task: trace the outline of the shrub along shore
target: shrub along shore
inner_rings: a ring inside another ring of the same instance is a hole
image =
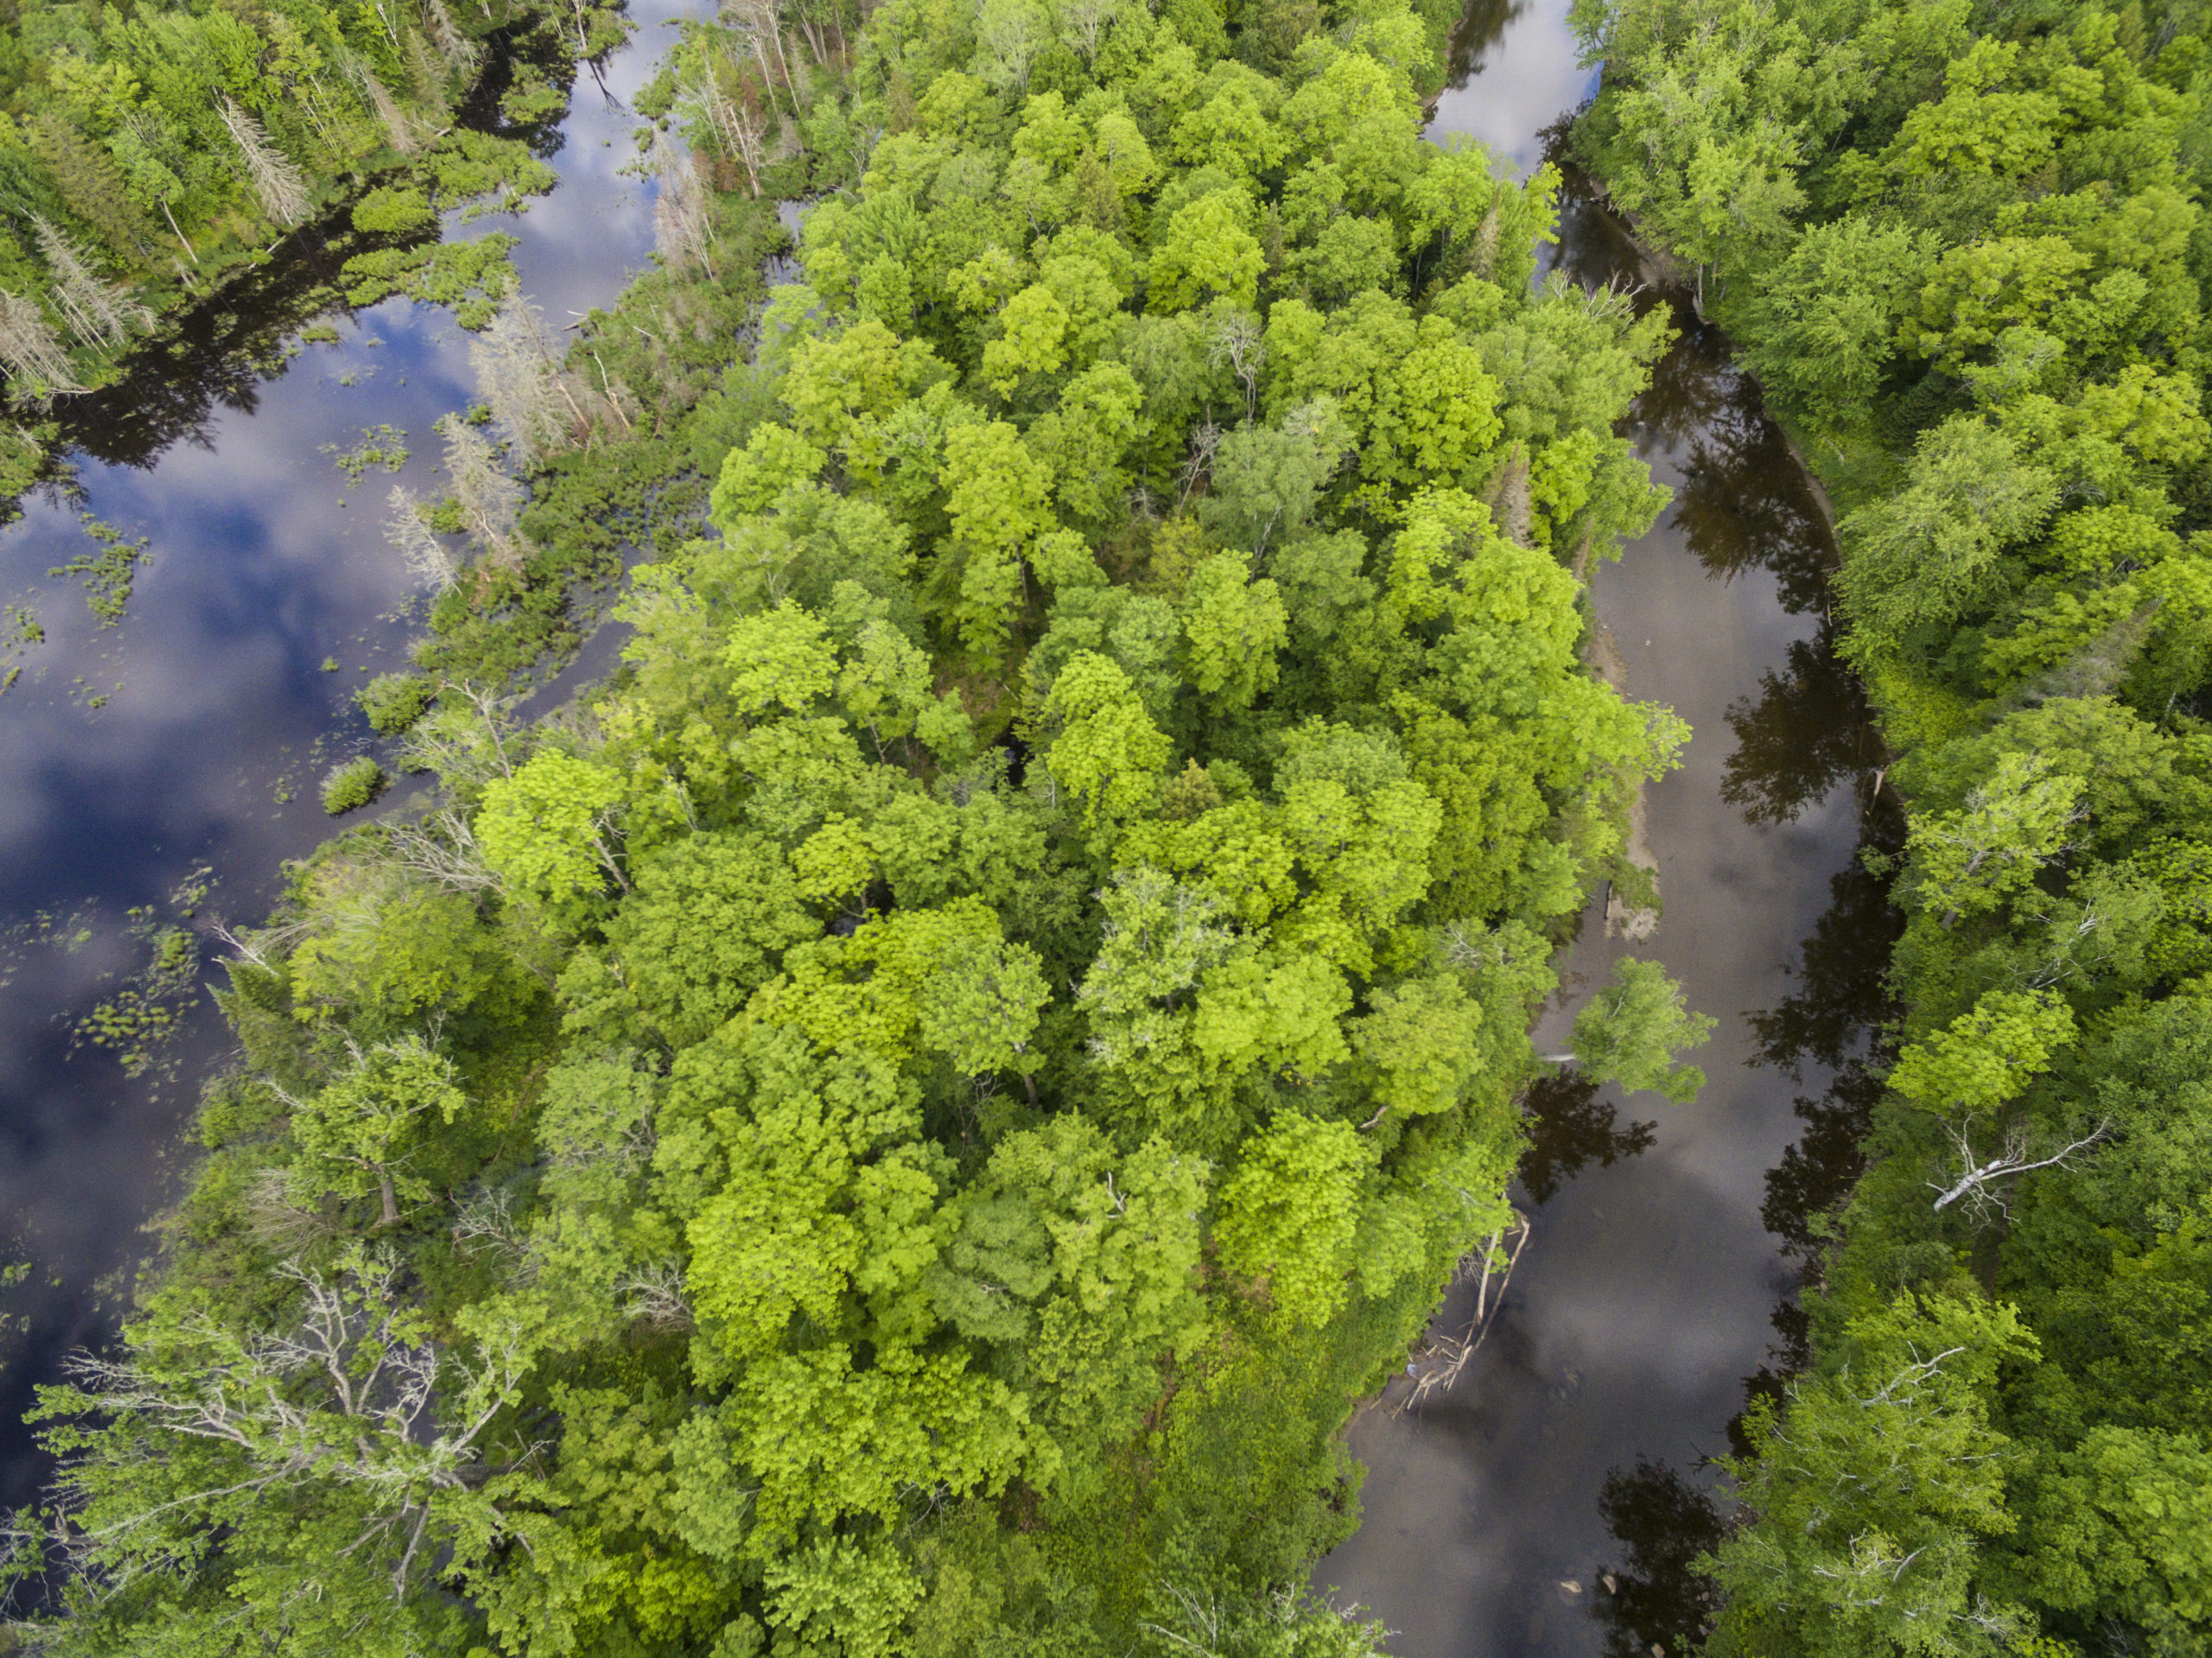
[[[64,1610],[37,1635],[57,1652],[624,1655],[1373,1654],[1378,1630],[1306,1595],[1307,1566],[1358,1517],[1342,1424],[1417,1341],[1451,1274],[1502,1229],[1549,956],[1597,880],[1627,881],[1626,807],[1688,734],[1587,672],[1580,569],[1649,525],[1665,498],[1614,429],[1669,337],[1615,294],[1532,282],[1556,181],[1501,181],[1485,153],[1421,140],[1436,30],[1395,0],[1237,6],[891,0],[866,22],[744,10],[689,28],[647,98],[663,260],[561,353],[519,295],[494,305],[478,347],[486,418],[445,422],[449,497],[394,503],[394,542],[440,593],[418,664],[364,697],[400,765],[437,773],[439,810],[351,831],[298,870],[279,913],[238,936],[226,1001],[244,1058],[207,1096],[200,1165],[119,1348],[42,1398],[64,1477],[13,1556]],[[1575,1024],[1586,1070],[1686,1096],[1703,1026],[1654,965],[1629,962]],[[534,727],[508,717],[512,678],[572,643],[579,593],[615,575],[625,541],[648,550],[615,611],[633,629],[612,682]],[[779,195],[813,191],[793,281],[753,302]]]
[[[1712,1654],[2195,1654],[2212,1637],[2206,1562],[2212,1523],[2212,736],[2206,692],[2212,625],[2212,480],[2202,399],[2211,260],[2212,89],[2201,6],[1793,0],[1770,6],[1583,0],[1577,20],[1605,84],[1575,137],[1585,160],[1649,235],[1695,267],[1706,310],[1730,330],[1840,507],[1841,648],[1878,707],[1909,823],[1902,855],[1878,861],[1904,919],[1889,977],[1900,1012],[1876,1057],[1888,1079],[1863,1127],[1864,1170],[1847,1203],[1815,1222],[1811,1369],[1751,1413],[1736,1528],[1707,1566],[1721,1595]]]

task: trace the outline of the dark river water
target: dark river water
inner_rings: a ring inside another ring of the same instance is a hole
[[[1847,1181],[1891,920],[1854,853],[1883,835],[1863,705],[1827,648],[1827,532],[1798,467],[1724,349],[1678,307],[1686,332],[1637,409],[1633,436],[1676,502],[1592,587],[1631,696],[1673,705],[1695,728],[1683,767],[1649,791],[1646,829],[1666,905],[1656,937],[1636,946],[1610,937],[1593,908],[1543,1039],[1549,1043],[1617,952],[1656,955],[1718,1021],[1703,1098],[1687,1108],[1559,1083],[1535,1094],[1535,1143],[1517,1199],[1533,1225],[1499,1313],[1454,1386],[1410,1406],[1399,1388],[1358,1415],[1351,1439],[1367,1465],[1364,1527],[1317,1574],[1383,1618],[1408,1656],[1682,1653],[1703,1614],[1688,1562],[1714,1536],[1716,1478],[1702,1459],[1727,1450],[1732,1419],[1791,1361],[1794,1242]],[[75,458],[81,501],[35,501],[0,537],[0,602],[31,605],[47,631],[0,708],[0,1249],[33,1264],[0,1376],[0,1504],[27,1501],[41,1470],[15,1420],[64,1351],[107,1328],[175,1169],[168,1148],[200,1083],[225,1058],[226,1034],[203,993],[137,1077],[75,1034],[89,1011],[145,981],[153,930],[264,914],[287,860],[329,832],[316,797],[323,772],[371,742],[350,696],[372,674],[400,665],[414,628],[406,577],[381,537],[390,485],[429,491],[435,417],[473,399],[466,342],[444,313],[397,300],[349,317],[270,373],[242,369],[216,343],[290,329],[280,290],[210,322],[204,351],[102,409]],[[627,98],[649,74],[680,0],[632,0],[638,33],[597,78],[583,76],[550,156],[562,183],[521,217],[455,232],[514,230],[524,284],[555,326],[614,296],[651,247],[651,187],[615,170],[632,156]],[[1544,133],[1592,89],[1565,26],[1566,0],[1475,1],[1433,131],[1472,133],[1522,173],[1544,156]],[[47,572],[94,549],[79,510],[149,545],[124,622],[101,630],[74,581]],[[1556,263],[1581,282],[1648,278],[1618,225],[1570,188]],[[382,424],[405,431],[414,460],[349,484],[327,454]],[[1474,1290],[1455,1290],[1439,1329],[1465,1328]]]
[[[1535,1144],[1515,1197],[1531,1229],[1487,1334],[1451,1386],[1414,1403],[1402,1382],[1356,1418],[1351,1443],[1367,1469],[1361,1531],[1321,1564],[1316,1581],[1381,1617],[1408,1658],[1675,1655],[1691,1650],[1707,1610],[1690,1562],[1718,1538],[1722,1483],[1707,1459],[1726,1453],[1750,1389],[1772,1390],[1797,1358],[1796,1289],[1806,1219],[1847,1187],[1866,1100],[1866,1044],[1884,1011],[1880,981],[1893,919],[1856,853],[1895,834],[1863,701],[1831,653],[1827,585],[1833,539],[1802,470],[1720,340],[1642,262],[1623,228],[1570,176],[1555,263],[1581,283],[1644,282],[1641,302],[1672,306],[1683,334],[1636,408],[1630,435],[1675,500],[1657,525],[1592,576],[1593,603],[1630,696],[1671,705],[1694,729],[1681,767],[1647,791],[1645,829],[1664,902],[1657,931],[1643,943],[1608,936],[1602,904],[1588,914],[1538,1047],[1560,1047],[1572,1013],[1622,953],[1657,957],[1719,1026],[1698,1058],[1710,1080],[1693,1106],[1560,1080],[1532,1091]],[[1432,133],[1471,132],[1525,172],[1545,155],[1545,132],[1595,90],[1566,28],[1567,0],[1476,1]],[[1455,1288],[1436,1327],[1464,1336],[1477,1311],[1476,1286]]]

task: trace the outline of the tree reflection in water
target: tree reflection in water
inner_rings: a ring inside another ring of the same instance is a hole
[[[1825,620],[1815,639],[1789,644],[1784,672],[1763,674],[1758,697],[1738,699],[1726,712],[1737,745],[1726,765],[1721,797],[1756,823],[1789,823],[1822,801],[1844,778],[1866,772],[1872,743],[1862,689],[1855,676],[1833,653],[1833,627]],[[1839,708],[1856,717],[1838,719]]]
[[[1902,845],[1904,824],[1894,795],[1878,791],[1863,769],[1857,778],[1861,821],[1860,854],[1832,878],[1830,906],[1800,949],[1796,992],[1772,1008],[1748,1015],[1759,1045],[1755,1064],[1770,1065],[1802,1084],[1810,1065],[1827,1073],[1827,1087],[1817,1095],[1799,1094],[1793,1104],[1804,1129],[1768,1174],[1760,1219],[1796,1266],[1801,1286],[1821,1280],[1830,1233],[1827,1221],[1847,1198],[1866,1164],[1861,1147],[1891,1057],[1886,1031],[1894,1011],[1885,977],[1890,952],[1902,929],[1903,916],[1889,903],[1887,882],[1866,870],[1866,854],[1894,854]],[[1808,1319],[1796,1293],[1779,1303],[1772,1317],[1777,1337],[1764,1364],[1745,1379],[1746,1407],[1762,1396],[1779,1403],[1788,1380],[1809,1363]],[[1750,1451],[1740,1414],[1727,1426],[1732,1445],[1738,1456]]]
[[[1641,1153],[1655,1142],[1656,1122],[1631,1121],[1624,1128],[1617,1127],[1618,1107],[1598,1100],[1599,1083],[1578,1073],[1571,1072],[1540,1079],[1529,1086],[1522,1100],[1529,1144],[1518,1169],[1519,1178],[1533,1204],[1542,1205],[1566,1182],[1593,1161],[1608,1167],[1619,1159]]]
[[[1664,1464],[1641,1458],[1632,1470],[1614,1469],[1605,1478],[1599,1505],[1609,1530],[1627,1551],[1623,1563],[1601,1566],[1593,1587],[1592,1610],[1605,1634],[1605,1658],[1644,1658],[1656,1652],[1672,1658],[1696,1651],[1709,1629],[1716,1600],[1712,1582],[1697,1572],[1693,1563],[1718,1546],[1726,1528],[1720,1508],[1713,1496]]]
[[[1464,86],[1480,69],[1484,59],[1503,35],[1507,28],[1522,16],[1529,0],[1471,0],[1447,40],[1447,86]]]

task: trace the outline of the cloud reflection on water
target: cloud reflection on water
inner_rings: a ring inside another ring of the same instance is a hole
[[[16,1419],[66,1348],[97,1336],[114,1309],[94,1297],[144,1251],[141,1226],[164,1197],[176,1131],[201,1079],[226,1064],[229,1037],[204,995],[155,1072],[131,1080],[107,1054],[71,1047],[71,1026],[143,956],[125,929],[127,909],[150,905],[172,921],[171,889],[203,862],[218,878],[204,912],[249,921],[267,912],[286,859],[304,855],[331,831],[315,787],[328,762],[371,740],[350,696],[371,673],[400,666],[416,621],[397,616],[409,588],[381,537],[386,492],[395,481],[435,494],[435,418],[474,398],[467,340],[446,313],[395,298],[355,317],[329,316],[340,339],[282,352],[303,320],[300,296],[332,276],[305,238],[200,320],[186,347],[103,400],[86,400],[76,466],[82,501],[36,498],[0,537],[0,601],[29,600],[48,632],[0,706],[0,1258],[26,1254],[37,1269],[12,1304],[33,1320],[22,1347],[0,1359],[0,1505],[24,1502],[41,1471]],[[636,33],[599,83],[582,73],[556,141],[543,143],[563,181],[523,215],[483,219],[465,233],[514,232],[521,283],[555,325],[613,298],[651,257],[652,184],[616,171],[633,154],[632,98],[672,37],[664,21],[705,5],[639,0]],[[151,545],[122,625],[98,630],[74,582],[46,573],[90,549],[76,519],[79,505]],[[378,422],[406,430],[414,458],[397,478],[378,468],[350,486],[321,447],[350,448]],[[82,917],[94,937],[75,954],[35,940],[39,914]]]

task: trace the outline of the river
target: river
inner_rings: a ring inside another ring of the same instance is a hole
[[[1629,1658],[1690,1651],[1707,1610],[1689,1561],[1718,1538],[1722,1481],[1707,1459],[1727,1453],[1750,1388],[1771,1391],[1802,1351],[1795,1301],[1807,1219],[1848,1186],[1867,1096],[1866,1042],[1884,1012],[1881,981],[1894,919],[1856,854],[1897,832],[1863,699],[1832,653],[1827,586],[1834,543],[1814,492],[1726,347],[1644,264],[1620,224],[1569,176],[1554,263],[1580,283],[1645,282],[1643,302],[1673,306],[1681,336],[1635,409],[1629,435],[1675,500],[1652,530],[1592,575],[1592,603],[1629,696],[1672,706],[1694,728],[1682,766],[1646,791],[1645,829],[1664,904],[1648,943],[1607,937],[1603,903],[1591,906],[1537,1046],[1562,1047],[1571,1013],[1623,953],[1658,958],[1719,1027],[1697,1059],[1709,1081],[1692,1106],[1562,1081],[1533,1090],[1534,1140],[1515,1199],[1532,1225],[1486,1337],[1450,1386],[1414,1404],[1402,1382],[1355,1418],[1351,1445],[1366,1467],[1362,1529],[1321,1564],[1316,1581],[1382,1619],[1406,1658]],[[1564,0],[1476,1],[1431,135],[1471,132],[1524,173],[1542,158],[1548,129],[1594,91],[1594,76],[1578,67]],[[1474,1318],[1477,1287],[1462,1284],[1449,1296],[1436,1328],[1463,1336]]]
[[[174,363],[72,416],[80,502],[35,499],[0,537],[0,601],[32,607],[48,638],[21,657],[22,677],[0,698],[0,1256],[29,1261],[32,1274],[8,1299],[15,1331],[0,1375],[0,1506],[29,1501],[43,1471],[18,1422],[35,1383],[53,1379],[61,1355],[111,1326],[129,1272],[148,1247],[142,1228],[170,1190],[178,1128],[229,1048],[228,1032],[204,991],[161,998],[181,1020],[137,1076],[75,1035],[81,1020],[121,991],[176,988],[145,981],[152,931],[168,925],[259,921],[280,890],[282,861],[303,856],[332,831],[318,786],[330,764],[374,746],[351,696],[372,674],[400,668],[419,626],[404,569],[383,541],[386,494],[395,482],[434,497],[435,419],[474,400],[467,340],[445,311],[401,299],[318,319],[337,335],[257,367],[242,341],[271,356],[301,321],[290,287],[319,271],[309,232],[288,246],[267,283],[193,319]],[[614,298],[650,258],[652,184],[617,170],[633,156],[629,103],[673,36],[666,22],[707,8],[675,0],[632,0],[632,37],[599,68],[580,72],[567,116],[542,147],[561,181],[519,216],[486,218],[452,234],[515,233],[521,283],[556,327]],[[47,572],[95,550],[77,520],[83,510],[148,545],[122,622],[102,629],[74,580]],[[384,424],[404,433],[413,458],[396,475],[377,466],[352,485],[331,457]]]

